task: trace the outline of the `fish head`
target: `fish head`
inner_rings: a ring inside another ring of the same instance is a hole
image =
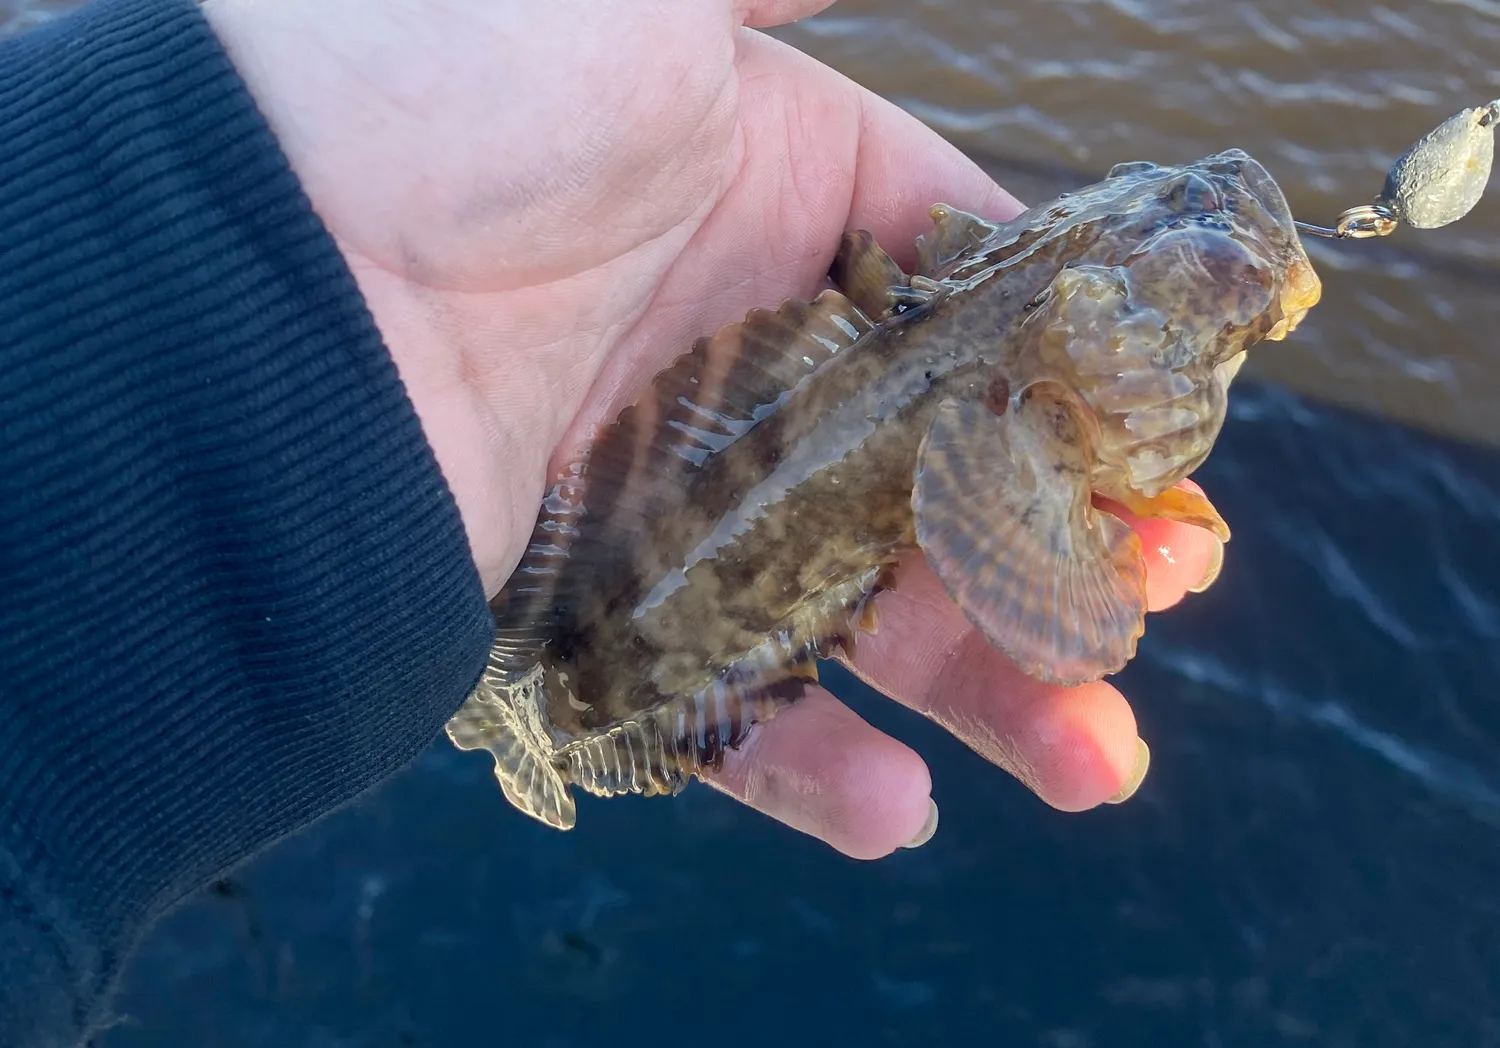
[[[1227,389],[1254,343],[1286,338],[1321,296],[1321,284],[1305,251],[1280,188],[1259,163],[1235,149],[1187,165],[1119,164],[1104,181],[1069,198],[1069,220],[1058,223],[1053,233],[1073,246],[1029,317],[1031,377],[1067,385],[1083,400],[1096,424],[1097,491],[1106,496],[1123,485],[1150,498],[1186,477],[1207,457],[1227,414]]]

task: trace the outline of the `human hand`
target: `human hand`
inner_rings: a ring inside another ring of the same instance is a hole
[[[209,0],[204,8],[357,278],[457,500],[487,591],[495,593],[524,551],[548,477],[696,337],[786,296],[807,296],[820,285],[844,228],[866,227],[905,264],[936,200],[1003,220],[1020,205],[919,122],[803,55],[747,27],[774,25],[821,10],[828,0],[563,0],[544,5],[471,0]],[[1035,683],[988,647],[918,556],[877,600],[882,630],[861,642],[853,669],[878,689],[935,720],[1061,810],[1089,809],[1118,793],[1138,768],[1136,724],[1126,700],[1107,682],[1066,690]],[[806,700],[759,728],[713,781],[719,789],[855,857],[883,856],[918,835],[928,817],[929,775],[919,756],[816,687]],[[1147,550],[1150,608],[1168,607],[1204,576],[1215,550],[1212,536],[1181,524],[1133,521]]]

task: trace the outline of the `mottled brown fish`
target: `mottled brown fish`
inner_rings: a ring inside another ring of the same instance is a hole
[[[938,204],[931,232],[919,238],[916,274],[907,274],[863,232],[846,234],[830,275],[836,290],[762,311],[699,341],[597,437],[544,501],[529,550],[492,606],[497,634],[485,676],[447,729],[457,747],[490,750],[504,794],[522,811],[564,830],[576,821],[570,784],[598,795],[673,793],[743,740],[754,724],[799,698],[819,656],[851,643],[870,622],[867,605],[903,552],[919,546],[952,597],[994,646],[1034,677],[1071,686],[1118,671],[1134,654],[1146,611],[1144,559],[1135,533],[1092,501],[1102,495],[1141,515],[1191,522],[1228,539],[1227,527],[1205,498],[1174,486],[1204,461],[1226,416],[1226,389],[1252,343],[1286,337],[1322,291],[1278,185],[1253,158],[1231,150],[1185,166],[1119,165],[1102,181],[998,225]]]

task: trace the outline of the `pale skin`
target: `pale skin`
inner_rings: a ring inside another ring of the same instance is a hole
[[[204,8],[357,278],[458,504],[483,582],[493,596],[521,556],[549,476],[695,337],[788,296],[807,296],[818,288],[845,228],[868,228],[905,266],[937,200],[998,220],[1016,214],[1021,205],[922,124],[819,63],[755,30],[816,13],[828,0],[553,0],[547,4],[465,0],[212,0]],[[1029,680],[984,642],[918,557],[903,565],[896,590],[878,597],[879,633],[862,641],[852,669],[883,693],[933,719],[1058,810],[1088,810],[1139,784],[1137,725],[1128,701],[1108,681],[1065,690]],[[712,783],[725,793],[856,858],[879,858],[922,835],[929,816],[930,772],[917,752],[873,728],[828,693],[813,687],[807,699],[759,729]],[[1175,605],[1209,571],[1217,540],[1198,527],[1126,517],[1143,538],[1152,611]]]

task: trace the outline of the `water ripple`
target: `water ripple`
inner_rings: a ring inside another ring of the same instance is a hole
[[[1213,655],[1200,650],[1158,642],[1142,650],[1141,657],[1159,665],[1181,677],[1238,698],[1256,701],[1275,714],[1322,729],[1379,758],[1437,796],[1456,804],[1483,824],[1500,830],[1500,783],[1450,754],[1416,746],[1362,721],[1347,705],[1333,697],[1315,697],[1301,693],[1272,678],[1251,679]]]
[[[1461,7],[1487,18],[1500,22],[1500,3],[1495,0],[1435,0],[1437,4]]]

